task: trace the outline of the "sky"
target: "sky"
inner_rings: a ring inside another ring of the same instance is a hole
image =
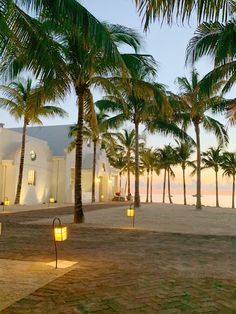
[[[165,24],[161,26],[158,22],[153,23],[148,32],[144,34],[141,19],[132,0],[82,0],[81,2],[97,19],[117,24],[124,25],[138,30],[143,37],[143,48],[141,52],[153,55],[159,65],[158,76],[157,80],[161,83],[166,84],[171,91],[178,92],[175,82],[176,77],[181,76],[188,76],[191,68],[185,68],[185,52],[189,39],[191,38],[196,27],[196,20],[193,18],[189,25],[181,26],[174,25],[170,26]],[[76,122],[77,110],[75,97],[72,92],[63,102],[59,103],[68,113],[68,117],[63,119],[59,118],[49,119],[43,119],[44,125],[70,124]],[[160,146],[174,141],[169,138],[166,138],[158,134],[147,136],[147,146]],[[1,122],[5,123],[5,127],[15,127],[20,125],[22,121],[16,122],[6,111],[0,110]],[[196,66],[201,76],[205,74],[212,69],[212,64],[210,58],[203,58]],[[216,144],[214,135],[204,134],[202,143],[203,149],[207,149],[209,143]],[[101,94],[95,91],[94,96],[95,100],[101,98]],[[228,148],[235,151],[236,146],[231,142]],[[235,88],[226,96],[233,97]],[[234,129],[229,128],[230,137],[232,138]],[[223,117],[219,117],[220,121],[226,124],[227,122]],[[193,130],[190,130],[190,134],[194,136]],[[130,124],[125,126],[131,128]]]

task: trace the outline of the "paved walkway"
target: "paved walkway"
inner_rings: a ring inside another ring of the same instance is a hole
[[[53,313],[98,313],[102,314],[117,313],[127,314],[138,313],[214,313],[231,314],[236,313],[236,237],[230,236],[179,234],[146,230],[112,228],[92,225],[86,226],[68,224],[68,240],[59,244],[59,259],[77,263],[71,268],[67,268],[64,274],[60,274],[54,278],[48,276],[48,284],[43,282],[34,286],[33,291],[27,292],[16,302],[12,301],[12,305],[4,309],[1,313]],[[63,214],[65,218],[70,211],[66,209],[55,209],[35,211],[1,216],[3,224],[3,233],[0,239],[0,259],[17,260],[36,265],[44,265],[42,272],[59,274],[56,270],[47,268],[46,264],[52,261],[54,257],[51,226],[46,224],[33,224],[49,216]],[[19,288],[24,290],[24,282],[22,278],[16,276],[16,282]],[[1,285],[7,287],[10,281],[6,273]],[[87,207],[86,218],[96,211],[90,212],[91,208]],[[96,214],[103,213],[104,209],[99,209]],[[30,225],[21,223],[26,221],[31,221]],[[35,272],[35,280],[39,277],[39,273]],[[27,279],[31,274],[26,271]],[[9,276],[14,277],[14,270]],[[118,209],[122,214],[122,209]]]

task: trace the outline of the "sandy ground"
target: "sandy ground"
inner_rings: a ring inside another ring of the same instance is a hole
[[[201,210],[197,210],[192,206],[187,206],[172,204],[173,205],[167,204],[154,203],[152,204],[142,204],[142,206],[136,210],[135,221],[135,228],[137,229],[164,232],[207,235],[236,235],[236,210],[225,208],[221,208],[205,207]],[[104,227],[113,228],[132,228],[132,218],[126,216],[127,207],[120,207],[102,209],[98,211],[86,212],[85,217],[85,222],[82,226]],[[61,217],[63,222],[68,224],[73,222],[73,215],[65,215]],[[44,218],[33,222],[35,224],[48,224],[52,221]],[[28,222],[26,223],[31,224],[32,222]]]

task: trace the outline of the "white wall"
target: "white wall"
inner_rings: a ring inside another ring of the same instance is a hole
[[[46,142],[36,139],[32,140],[26,140],[24,169],[22,183],[21,199],[20,204],[36,204],[46,202],[48,202],[49,198],[51,194],[51,185],[52,163],[52,154]],[[28,185],[28,172],[35,169],[36,177],[35,185]],[[16,177],[18,178],[20,157],[20,147],[15,154]],[[36,155],[37,155],[36,160],[32,161],[30,155],[30,151],[35,151]],[[17,185],[17,178],[16,180],[15,189]]]
[[[64,156],[54,156],[52,159],[52,165],[51,184],[51,194],[50,196],[54,198],[57,202],[65,202],[65,160]]]

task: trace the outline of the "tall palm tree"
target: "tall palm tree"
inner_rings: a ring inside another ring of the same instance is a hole
[[[146,171],[147,180],[146,197],[146,203],[150,202],[149,201],[149,196],[150,178],[150,153],[151,149],[149,148],[145,148],[141,151],[140,152],[140,160],[142,164],[142,166]]]
[[[186,194],[186,176],[185,171],[187,166],[193,166],[193,161],[189,160],[189,159],[194,152],[193,143],[192,143],[188,141],[182,141],[176,140],[177,146],[175,149],[177,162],[181,166],[183,175],[183,189],[184,201],[184,205],[187,205]]]
[[[22,138],[20,160],[19,171],[16,195],[15,200],[15,204],[19,204],[20,202],[21,191],[23,174],[24,165],[25,151],[26,131],[27,127],[30,123],[35,124],[43,124],[39,117],[53,117],[57,116],[64,117],[67,113],[62,109],[55,106],[49,106],[45,104],[47,100],[50,100],[50,98],[47,94],[42,86],[37,85],[33,88],[32,80],[28,78],[27,80],[20,79],[16,82],[12,82],[9,86],[0,86],[0,90],[4,96],[0,98],[0,107],[9,111],[12,116],[18,120],[23,119]]]
[[[149,193],[150,195],[150,202],[152,202],[152,194],[153,178],[153,174],[154,168],[157,173],[158,173],[158,169],[157,156],[156,151],[151,148],[144,148],[140,153],[140,158],[142,165],[142,167],[146,169],[147,177],[147,182],[146,201],[148,204],[149,200]]]
[[[171,145],[166,145],[161,149],[157,149],[157,153],[160,166],[164,171],[163,190],[163,198],[162,202],[165,203],[165,195],[166,185],[166,181],[167,179],[168,194],[170,203],[173,203],[171,194],[170,181],[170,177],[174,177],[175,176],[172,166],[176,164],[177,160],[176,159],[174,147],[173,149]]]
[[[201,155],[200,132],[200,125],[207,131],[213,131],[219,141],[224,142],[228,142],[228,136],[226,131],[223,125],[218,121],[211,117],[206,114],[209,110],[213,113],[222,110],[222,103],[224,103],[224,99],[219,96],[215,96],[217,92],[220,88],[222,84],[216,84],[211,91],[211,93],[204,91],[204,79],[199,80],[199,76],[197,71],[194,68],[191,74],[191,79],[189,80],[185,77],[178,77],[177,80],[181,93],[179,97],[179,101],[181,102],[182,109],[178,108],[180,109],[176,112],[176,120],[181,121],[184,128],[186,129],[188,126],[193,125],[195,132],[196,139],[197,161],[197,168],[196,166],[197,179],[196,206],[197,210],[202,208],[201,199]]]
[[[68,61],[68,67],[76,94],[78,106],[77,131],[76,139],[75,160],[75,203],[74,222],[79,223],[84,221],[84,217],[82,205],[82,196],[81,175],[82,159],[83,133],[84,115],[90,116],[90,123],[94,129],[96,126],[96,118],[94,104],[91,89],[94,86],[98,87],[99,86],[110,92],[112,87],[109,79],[107,75],[113,68],[116,72],[119,65],[124,69],[125,65],[124,60],[120,54],[116,59],[113,55],[111,58],[105,58],[103,51],[97,49],[96,45],[91,45],[90,49],[90,53],[88,53],[88,46],[86,42],[81,41],[81,37],[79,32],[69,30],[64,39],[64,48],[66,52],[66,56]],[[135,33],[125,28],[118,26],[112,26],[106,25],[107,32],[110,33],[114,41],[113,45],[122,42],[128,43],[136,48],[138,45],[139,36],[135,37]]]
[[[143,56],[143,58],[137,62],[135,67],[133,66],[131,71],[130,86],[124,85],[123,80],[120,86],[121,96],[117,97],[112,95],[107,96],[104,100],[98,101],[96,104],[100,109],[114,112],[117,114],[110,119],[116,119],[122,123],[127,120],[131,121],[134,125],[135,133],[135,197],[134,201],[135,207],[140,207],[139,180],[139,128],[141,123],[146,123],[150,117],[150,113],[154,114],[154,112],[162,112],[169,108],[168,102],[163,85],[153,82],[153,78],[155,77],[157,65],[154,59],[150,56]]]
[[[211,57],[214,62],[214,69],[207,74],[205,78],[205,85],[207,89],[211,89],[218,80],[218,82],[225,80],[222,91],[223,93],[228,92],[235,83],[236,79],[235,80],[236,54],[235,42],[236,32],[236,20],[233,18],[226,23],[227,24],[222,24],[218,22],[205,22],[198,26],[192,38],[189,42],[187,49],[187,57],[186,61],[192,64],[198,60],[203,56],[207,55]],[[235,112],[236,105],[234,101],[233,112]]]
[[[95,188],[96,172],[97,150],[98,145],[100,144],[101,148],[104,148],[108,142],[114,144],[114,140],[113,139],[112,134],[107,131],[109,126],[108,119],[108,115],[107,115],[103,112],[99,111],[101,112],[96,112],[96,120],[97,122],[96,127],[90,125],[90,121],[86,121],[86,123],[83,128],[83,132],[84,140],[92,141],[93,145],[93,157],[92,180],[92,202],[95,202]],[[70,128],[69,135],[71,137],[76,137],[77,131],[77,127],[78,126],[74,125]],[[75,140],[70,143],[69,148],[70,151],[74,149],[76,146],[76,142]]]
[[[155,172],[158,177],[160,174],[160,169],[161,171],[160,164],[158,158],[158,156],[156,150],[152,150],[149,162],[150,166],[150,200],[151,204],[153,201],[153,197],[152,199],[153,193],[153,172]]]
[[[84,217],[82,203],[81,180],[82,153],[83,139],[83,124],[84,114],[90,114],[92,123],[96,124],[92,95],[90,90],[92,86],[102,86],[107,89],[111,87],[109,80],[105,79],[112,70],[123,75],[127,75],[127,71],[124,59],[127,59],[127,55],[121,56],[118,46],[121,42],[133,47],[135,53],[140,45],[140,37],[136,32],[124,27],[117,25],[110,25],[100,22],[75,0],[66,1],[64,0],[57,0],[50,2],[42,0],[28,3],[28,8],[36,11],[36,18],[29,17],[25,12],[14,5],[14,12],[7,12],[6,16],[11,16],[7,24],[8,27],[14,19],[11,14],[18,12],[17,18],[21,19],[23,24],[29,24],[27,31],[25,31],[25,25],[14,25],[16,29],[10,29],[10,33],[8,37],[3,37],[8,42],[7,46],[3,41],[3,52],[5,52],[6,61],[3,68],[10,73],[25,69],[31,69],[35,74],[37,78],[41,78],[46,86],[57,95],[62,96],[72,87],[74,88],[77,98],[78,111],[75,168],[75,195],[74,218],[75,223],[84,222]],[[22,44],[22,38],[25,38],[26,44],[32,37],[32,46]],[[42,56],[42,52],[45,47],[50,47],[49,52]],[[42,26],[39,20],[41,14],[44,22]],[[54,67],[54,56],[58,57]],[[53,86],[52,82],[56,83],[57,89]],[[15,41],[21,43],[15,46]],[[36,27],[31,28],[31,24]],[[37,34],[41,35],[37,39]],[[19,49],[22,45],[24,49]],[[24,5],[27,3],[22,1]]]
[[[216,194],[216,207],[219,207],[218,179],[218,174],[220,167],[222,163],[222,147],[220,146],[216,147],[218,148],[211,147],[205,152],[202,153],[203,170],[204,169],[206,169],[213,168],[215,172],[215,176]]]
[[[114,146],[110,151],[109,149],[108,158],[110,163],[114,168],[119,169],[119,192],[121,196],[122,190],[122,176],[123,172],[127,170],[126,167],[127,163],[127,159],[125,155],[121,152],[117,154],[116,149],[115,151]]]
[[[124,59],[128,56],[121,56],[116,45],[123,43],[130,45],[136,51],[139,46],[139,36],[134,31],[118,25],[110,25],[104,24],[104,27],[109,35],[112,43],[113,51],[110,56],[106,56],[103,49],[98,49],[95,42],[91,43],[84,41],[80,31],[77,29],[72,29],[70,23],[58,29],[58,35],[62,43],[62,48],[67,64],[67,69],[74,89],[76,94],[78,107],[77,128],[75,155],[75,192],[74,223],[80,223],[84,221],[84,217],[82,203],[82,193],[81,176],[82,158],[84,117],[87,116],[90,120],[91,127],[96,128],[96,117],[92,93],[91,92],[91,87],[100,87],[110,92],[111,88],[114,87],[111,83],[108,74],[114,71],[122,75],[127,72]],[[56,25],[52,25],[52,30],[54,31]]]
[[[114,138],[118,139],[117,144],[118,151],[122,151],[126,158],[127,162],[126,169],[127,167],[127,184],[128,190],[127,192],[128,196],[128,200],[130,199],[131,195],[131,183],[130,178],[131,172],[132,156],[135,150],[135,131],[133,130],[130,131],[126,129],[124,129],[123,132],[119,132],[114,134]]]
[[[158,0],[135,0],[138,10],[143,19],[145,30],[149,27],[150,23],[157,19],[162,21],[166,21],[171,24],[172,24],[174,20],[181,21],[181,22],[188,21],[194,12],[196,12],[198,21],[206,20],[215,20],[217,19],[226,20],[231,13],[235,10],[234,2],[225,0],[200,0],[196,1],[192,0],[187,1],[175,0],[170,1]]]
[[[223,170],[224,170],[223,175],[228,177],[232,177],[233,182],[232,183],[232,208],[235,208],[235,187],[236,169],[236,154],[231,152],[224,152],[222,157],[222,161],[221,166]]]

